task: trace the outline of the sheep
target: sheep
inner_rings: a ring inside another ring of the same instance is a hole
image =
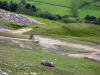
[[[8,75],[8,74],[4,72],[0,75]]]
[[[36,75],[38,74],[34,72],[30,72],[29,75]]]

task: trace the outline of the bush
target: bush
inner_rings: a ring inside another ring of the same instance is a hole
[[[31,8],[31,4],[27,3],[25,6],[26,9],[30,9]]]
[[[91,16],[87,15],[85,18],[85,22],[88,23],[96,24],[96,17],[95,16]]]
[[[62,18],[63,17],[59,15],[55,15],[57,19],[57,20],[61,20]]]

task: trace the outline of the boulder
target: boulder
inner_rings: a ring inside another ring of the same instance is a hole
[[[55,63],[46,61],[41,61],[41,65],[52,67],[55,67]]]

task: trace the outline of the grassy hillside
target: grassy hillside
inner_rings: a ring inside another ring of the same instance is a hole
[[[54,21],[49,20],[41,18],[24,15],[32,18],[33,18],[41,22],[46,23],[41,25],[40,24],[36,24],[25,26],[19,26],[15,24],[0,21],[0,24],[6,25],[12,29],[17,30],[15,29],[26,28],[32,28],[32,30],[21,35],[14,34],[2,32],[0,32],[0,36],[4,36],[2,37],[0,37],[0,70],[2,70],[10,75],[23,75],[23,73],[36,72],[39,74],[37,75],[99,75],[100,73],[100,64],[99,62],[82,59],[73,58],[62,55],[54,54],[48,52],[43,48],[38,45],[36,44],[38,43],[33,43],[33,41],[28,41],[30,34],[36,34],[45,36],[59,39],[65,42],[69,42],[71,43],[87,45],[92,46],[96,46],[100,45],[100,26],[92,24],[80,23],[65,23]],[[35,5],[43,11],[47,11],[53,14],[67,15],[71,15],[70,12],[70,3],[74,1],[77,3],[77,7],[79,5],[82,0],[42,0],[27,0],[27,3],[30,3]],[[100,17],[100,6],[99,2],[93,3],[80,9],[79,10],[79,16],[82,18],[86,16],[88,14],[92,16]],[[78,52],[83,52],[83,53],[88,52],[82,49],[73,48],[62,46],[61,50],[65,49],[66,51],[77,53]],[[56,63],[56,67],[54,68],[47,67],[40,64],[41,60],[46,60],[51,62],[51,61]],[[22,48],[14,44],[18,42],[20,45],[20,42],[24,43],[26,45],[30,45],[34,49]],[[7,43],[2,42],[3,40],[1,39],[7,40]],[[12,0],[15,2],[20,2],[20,0]],[[85,1],[91,2],[94,0],[86,0]],[[7,73],[10,69],[12,72]],[[15,42],[13,45],[12,42],[15,41]],[[5,0],[5,1],[11,1],[9,0]],[[27,39],[25,40],[20,40],[22,39]],[[4,1],[4,0],[1,0],[0,1]],[[13,38],[18,38],[16,39]],[[10,43],[8,42],[11,41]],[[68,50],[66,50],[67,48]],[[16,66],[17,64],[17,68]],[[99,54],[98,55],[99,57]]]
[[[78,75],[76,74],[83,75],[99,75],[100,73],[99,68],[100,70],[100,63],[90,61],[81,59],[77,59],[71,58],[64,56],[48,53],[41,50],[41,48],[37,47],[34,45],[35,49],[34,50],[30,50],[21,48],[8,45],[5,45],[1,44],[0,47],[0,57],[2,61],[1,63],[0,61],[0,67],[3,71],[7,72],[7,70],[12,70],[12,73],[8,73],[11,75],[22,75],[24,73],[35,72],[39,73],[39,75],[43,74],[43,73],[47,75],[52,75],[50,74],[55,75]],[[40,65],[41,60],[45,60],[52,61],[56,63],[56,67],[54,68],[45,67]],[[18,67],[15,67],[14,64],[18,65]],[[54,61],[55,57],[58,60]],[[29,66],[24,66],[24,65],[28,65]],[[20,64],[25,64],[23,65]],[[8,65],[5,65],[6,64]]]
[[[73,58],[65,56],[54,54],[46,52],[40,47],[35,44],[32,43],[32,42],[24,41],[20,41],[23,42],[26,44],[32,45],[34,48],[33,50],[17,47],[13,45],[1,44],[0,42],[0,69],[1,69],[6,72],[9,70],[12,70],[12,73],[9,73],[9,75],[23,75],[23,73],[35,72],[40,73],[37,75],[99,75],[100,73],[100,63],[98,62],[81,59]],[[26,36],[33,33],[35,34],[44,35],[50,37],[58,38],[61,39],[63,38],[68,41],[81,43],[85,44],[89,43],[93,43],[94,44],[94,40],[96,40],[95,44],[97,45],[97,42],[100,41],[100,26],[97,26],[93,24],[77,23],[73,23],[67,24],[59,22],[47,20],[47,19],[40,18],[29,16],[27,16],[33,18],[42,22],[46,24],[40,25],[34,24],[30,26],[26,26],[26,27],[30,27],[34,29],[30,31],[31,32],[24,33],[28,35],[13,35],[5,33],[0,33],[0,34],[4,34],[2,35],[5,36],[17,38],[23,38],[21,39],[29,38]],[[45,67],[41,65],[40,64],[41,60],[43,60],[52,61],[56,63],[56,67],[54,68]],[[19,29],[20,28],[18,25],[18,27],[14,24],[2,22],[0,22],[0,24],[2,24],[6,25],[15,29]],[[88,39],[86,40],[81,41],[74,39],[72,39],[71,38],[76,38],[76,37],[80,39]],[[93,42],[88,42],[88,40],[92,40]],[[14,67],[16,66],[14,64],[18,65],[18,67]],[[55,58],[56,60],[56,61],[54,60]],[[19,40],[14,40],[17,41]],[[7,40],[9,40],[8,38]]]
[[[42,0],[36,0],[40,2],[34,2],[34,0],[30,0],[32,1],[27,1],[30,3],[35,5],[43,11],[48,11],[53,14],[67,15],[70,15],[70,8],[67,8],[70,7],[71,3],[72,2],[76,2],[77,4],[78,7],[82,1],[83,0],[76,0],[78,1],[69,0],[71,1],[67,0],[44,0],[40,1]],[[99,12],[100,14],[100,10],[99,11],[100,7],[98,7],[99,8],[98,9],[97,9],[98,8],[96,7],[92,5],[88,6],[83,7],[85,8],[79,9],[79,16],[82,18],[86,16],[87,14],[92,15],[98,17],[100,17]],[[90,2],[94,1],[92,0],[86,0],[84,1]],[[53,4],[57,5],[58,6],[50,5]],[[100,5],[99,2],[95,2],[98,3]],[[45,4],[48,3],[51,3],[49,4]],[[61,6],[66,6],[64,7],[63,7]],[[39,3],[42,2],[44,3]],[[68,6],[69,7],[65,7],[67,6]],[[95,7],[95,12],[94,10]],[[59,10],[54,10],[57,9]],[[88,7],[88,8],[87,9],[87,7]],[[90,8],[91,8],[91,9],[90,10]],[[88,9],[89,9],[89,10],[88,11]],[[46,2],[46,3],[45,3],[45,2]]]
[[[42,22],[47,23],[44,25],[35,25],[29,26],[33,28],[33,30],[27,33],[29,34],[33,33],[37,33],[43,35],[58,36],[58,37],[63,36],[63,37],[66,36],[64,37],[69,36],[76,37],[87,38],[96,40],[100,40],[99,36],[100,38],[100,32],[99,34],[100,30],[100,26],[99,26],[92,24],[78,23],[71,23],[67,24],[59,22],[53,21],[52,21],[45,19],[35,17],[31,17],[31,18],[35,18],[36,20],[40,20]]]
[[[79,6],[82,1],[82,0],[75,0],[77,1],[71,0],[26,0],[27,3],[30,3],[35,5],[40,9],[43,11],[47,11],[53,14],[66,15],[71,15],[70,12],[70,8],[69,8],[71,4],[71,2],[76,2],[77,6]],[[98,17],[100,17],[99,12],[100,14],[100,7],[93,6],[95,5],[100,5],[100,1],[96,2],[93,2],[93,0],[83,0],[85,1],[90,2],[91,5],[83,7],[84,8],[79,9],[79,17],[84,18],[87,14],[92,15]],[[20,2],[20,0],[12,0],[15,2]],[[7,0],[5,1],[9,1],[11,0]]]

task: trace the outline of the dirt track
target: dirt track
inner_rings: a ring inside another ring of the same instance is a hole
[[[63,55],[71,56],[69,57],[83,58],[87,57],[88,59],[92,59],[98,61],[100,61],[100,49],[96,49],[96,48],[85,45],[82,45],[73,43],[63,42],[61,40],[51,39],[53,38],[48,38],[41,36],[37,35],[35,36],[34,36],[36,40],[39,40],[39,44],[44,47],[57,49],[56,46],[58,45],[62,45],[63,46],[75,48],[89,51],[92,51],[92,53],[78,53],[70,54],[66,53]]]
[[[22,34],[31,30],[33,29],[31,28],[26,28],[17,30],[13,30],[4,28],[0,28],[0,32],[8,32],[14,34]]]
[[[29,31],[33,29],[31,28],[23,28],[25,29],[21,29],[14,31],[13,30],[13,34],[21,34]]]
[[[86,45],[75,44],[73,43],[63,42],[60,40],[50,38],[42,37],[44,36],[34,35],[35,39],[38,40],[39,40],[40,44],[41,45],[45,44],[43,45],[46,47],[45,45],[48,45],[49,48],[49,45],[52,45],[52,47],[55,45],[61,45],[70,47],[82,49],[90,51],[93,51],[100,52],[100,50],[92,47],[90,47]]]
[[[85,50],[90,51],[92,51],[92,53],[83,53],[69,54],[65,53],[62,55],[66,55],[71,57],[82,58],[87,57],[91,59],[93,59],[99,61],[100,61],[100,49],[94,48],[96,47],[91,47],[86,45],[74,44],[76,43],[63,42],[60,40],[55,39],[51,38],[49,38],[42,36],[38,35],[34,35],[34,39],[39,41],[39,45],[43,47],[48,48],[56,49],[57,52],[57,49],[58,51],[57,46],[61,46],[59,45],[64,46],[74,48]],[[15,32],[15,30],[12,32],[9,33],[18,34],[22,34],[23,33],[31,30],[31,28],[27,28],[23,29],[17,30]],[[13,39],[22,40],[31,41],[27,39],[14,38],[10,38]],[[1,36],[0,37],[5,38],[9,38],[11,37],[7,37]]]

